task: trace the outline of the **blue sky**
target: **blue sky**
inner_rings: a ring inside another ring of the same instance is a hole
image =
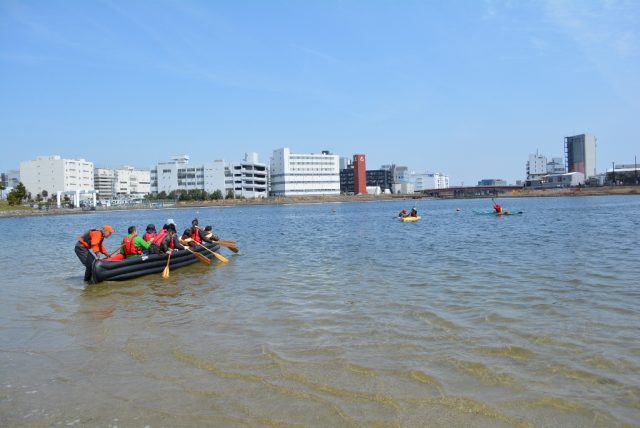
[[[260,161],[268,163],[272,150],[285,146],[300,154],[328,150],[343,156],[366,153],[368,170],[392,162],[416,170],[448,173],[452,185],[472,185],[483,178],[523,179],[528,155],[538,150],[548,157],[563,156],[563,137],[586,132],[598,137],[598,172],[615,163],[632,163],[640,151],[640,4],[637,0],[489,1],[333,0],[319,1],[118,1],[57,1],[0,0],[0,171],[19,168],[19,161],[51,154],[91,160],[98,166],[130,165],[147,168],[176,154],[187,153],[194,160],[240,161],[246,152],[258,152]]]

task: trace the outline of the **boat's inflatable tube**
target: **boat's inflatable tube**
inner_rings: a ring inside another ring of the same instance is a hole
[[[130,258],[118,261],[95,260],[92,267],[92,277],[91,282],[96,283],[108,280],[115,281],[126,280],[149,274],[162,272],[167,264],[167,254],[153,255]],[[170,269],[178,268],[198,262],[198,259],[190,252],[186,250],[180,250],[171,254],[170,265]],[[210,259],[214,257],[210,252],[201,247],[192,247],[191,250],[199,253]],[[212,251],[217,251],[221,248],[217,243],[202,243]]]

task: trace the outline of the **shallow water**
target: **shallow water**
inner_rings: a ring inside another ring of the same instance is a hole
[[[521,216],[497,217],[472,213],[490,208],[489,200],[415,201],[422,221],[403,224],[394,217],[402,207],[411,208],[409,201],[135,211],[31,218],[0,219],[0,267],[2,274],[0,313],[0,426],[419,426],[585,426],[638,425],[640,420],[640,215],[640,197],[633,196],[502,199],[504,208],[524,212]],[[171,271],[169,280],[159,274],[124,282],[108,282],[87,286],[82,282],[83,268],[73,253],[74,239],[88,228],[112,223],[118,236],[105,241],[108,249],[115,248],[128,225],[162,224],[169,216],[184,228],[196,216],[226,239],[238,240],[240,255],[223,250],[230,264],[195,265]]]

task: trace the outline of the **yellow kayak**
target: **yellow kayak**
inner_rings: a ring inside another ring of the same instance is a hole
[[[411,217],[412,216],[408,216],[406,217],[402,217],[401,220],[403,222],[413,222],[417,221],[421,219],[421,216]]]

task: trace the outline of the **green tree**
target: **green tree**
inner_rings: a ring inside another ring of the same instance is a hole
[[[210,198],[214,200],[218,200],[223,199],[223,195],[221,190],[218,189],[211,193]]]
[[[47,190],[42,190],[41,195],[44,200],[47,200],[49,195]]]
[[[234,199],[235,197],[234,190],[232,189],[228,189],[226,196],[226,199]]]

